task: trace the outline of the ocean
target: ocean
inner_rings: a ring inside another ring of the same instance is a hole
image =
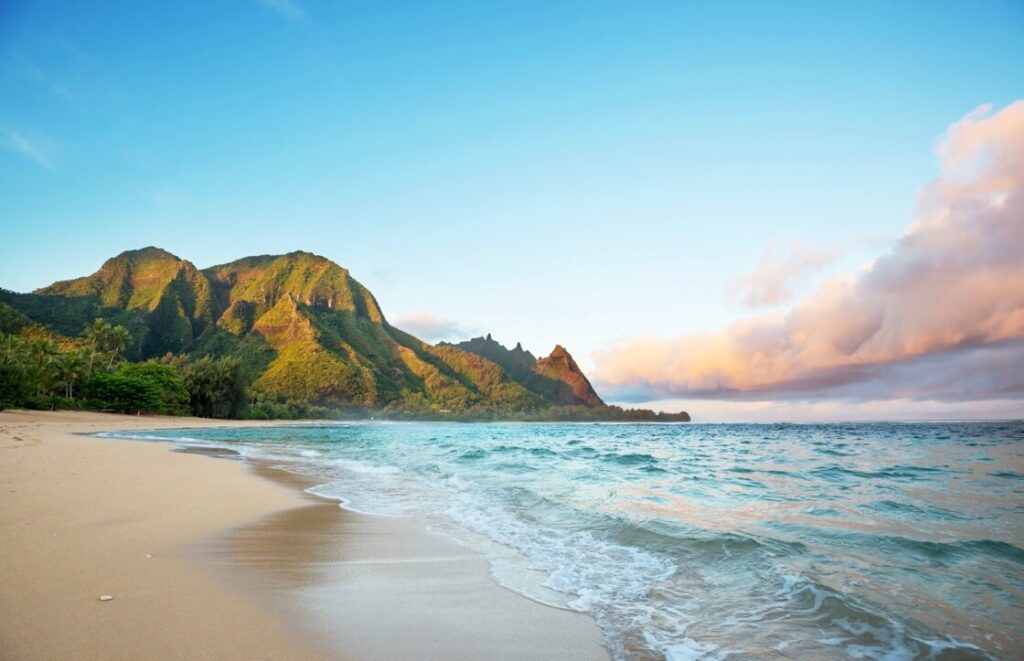
[[[589,613],[601,627],[613,656],[618,659],[831,658],[884,659],[1024,659],[1024,422],[773,424],[486,424],[359,422],[261,428],[117,432],[105,436],[174,441],[185,447],[222,447],[316,479],[312,492],[368,515],[421,517],[434,530],[489,555],[494,579],[508,588],[545,604]]]

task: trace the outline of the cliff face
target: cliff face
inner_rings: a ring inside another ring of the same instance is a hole
[[[606,406],[567,350],[558,344],[550,355],[538,360],[530,352],[523,349],[519,343],[511,351],[488,336],[473,339],[450,346],[479,355],[493,361],[502,367],[511,378],[542,397],[550,405],[601,407]]]
[[[284,297],[289,297],[297,304],[324,311],[349,312],[380,324],[385,320],[376,301],[367,289],[350,276],[349,271],[320,256],[300,251],[278,256],[263,256],[246,258],[203,270],[226,310],[217,324],[223,327],[242,329],[250,328],[256,317],[272,308]]]
[[[592,385],[566,349],[560,345],[556,345],[550,355],[539,360],[535,368],[536,373],[566,384],[571,392],[570,401],[562,402],[568,404],[577,404],[590,407],[599,406],[604,406],[604,403],[593,389]]]

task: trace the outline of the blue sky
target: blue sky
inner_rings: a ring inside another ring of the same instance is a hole
[[[770,251],[785,255],[795,244],[826,256],[814,277],[853,269],[897,240],[911,219],[918,190],[939,172],[931,148],[947,126],[984,102],[1003,107],[1023,94],[1024,9],[1016,2],[700,3],[391,3],[240,0],[214,3],[14,2],[0,4],[0,287],[23,291],[94,271],[105,258],[126,249],[157,244],[203,267],[251,254],[308,249],[340,262],[375,293],[391,320],[424,313],[542,354],[561,341],[589,368],[593,352],[634,337],[709,332],[747,313],[730,286]],[[798,294],[816,282],[809,276],[794,284]]]

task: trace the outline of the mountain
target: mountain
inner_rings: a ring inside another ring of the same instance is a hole
[[[158,248],[150,247],[139,250],[128,251],[106,261],[96,273],[82,278],[59,282],[33,292],[40,296],[90,300],[103,308],[137,313],[136,320],[146,327],[137,339],[139,355],[143,357],[163,355],[168,352],[177,353],[187,349],[215,319],[217,312],[209,280],[192,264]]]
[[[82,278],[58,282],[29,294],[18,294],[6,291],[0,292],[0,304],[19,312],[31,322],[47,328],[60,335],[71,337],[78,335],[85,325],[98,316],[127,327],[132,333],[133,343],[125,353],[131,360],[185,351],[214,321],[218,313],[209,281],[194,265],[158,248],[150,248],[128,251],[106,261],[96,273]]]
[[[538,360],[518,343],[511,351],[488,336],[480,337],[456,344],[441,344],[475,354],[496,363],[514,380],[532,392],[538,393],[547,401],[553,404],[568,406],[605,407],[604,403],[593,389],[589,381],[567,350],[560,345],[556,346],[550,355]]]
[[[614,417],[619,409],[605,405],[569,353],[561,346],[539,360],[519,345],[510,351],[488,336],[457,344],[429,344],[389,324],[373,294],[335,262],[308,252],[254,256],[200,270],[190,262],[156,247],[124,252],[106,261],[96,273],[22,294],[0,290],[0,332],[47,332],[59,337],[75,337],[97,316],[128,327],[134,341],[125,353],[133,361],[173,354],[239,358],[256,394],[329,406],[356,407],[419,414],[455,414],[482,417],[543,417],[557,408],[562,416]]]

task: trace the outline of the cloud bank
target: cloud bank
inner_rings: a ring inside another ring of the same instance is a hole
[[[613,399],[640,400],[673,397],[724,399],[812,399],[841,398],[861,401],[895,398],[961,401],[998,397],[1016,399],[1024,397],[1024,188],[1024,100],[1019,100],[995,114],[991,106],[981,106],[948,128],[935,145],[941,175],[919,193],[916,214],[905,233],[889,251],[856,274],[829,280],[785,313],[745,319],[713,333],[673,338],[641,338],[593,354],[598,367],[596,381]]]

